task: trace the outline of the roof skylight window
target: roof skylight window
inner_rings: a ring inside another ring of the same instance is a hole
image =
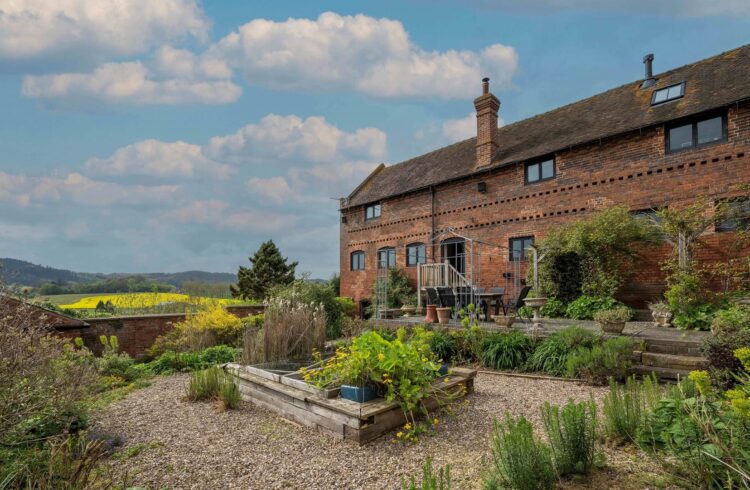
[[[660,89],[654,91],[652,98],[651,105],[655,105],[683,97],[684,93],[685,86],[685,82],[683,82],[678,84],[667,87]]]

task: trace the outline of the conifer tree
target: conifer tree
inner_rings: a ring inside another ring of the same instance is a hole
[[[270,240],[261,244],[259,248],[249,260],[252,266],[248,268],[240,266],[238,272],[238,282],[236,286],[231,286],[232,295],[237,298],[261,300],[265,298],[272,287],[291,284],[295,278],[295,270],[298,262],[287,263],[287,258],[282,256],[274,241]]]

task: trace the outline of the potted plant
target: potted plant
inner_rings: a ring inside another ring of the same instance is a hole
[[[439,324],[448,324],[451,318],[451,307],[440,307],[436,309]]]
[[[492,315],[492,318],[497,326],[503,328],[511,328],[515,320],[515,317],[511,315]]]
[[[650,303],[648,306],[651,312],[656,326],[661,327],[670,327],[672,315],[669,305],[663,301],[658,301],[660,302]]]
[[[632,316],[632,311],[628,308],[624,306],[621,306],[610,309],[596,311],[593,316],[605,333],[621,334],[624,329],[626,323]]]

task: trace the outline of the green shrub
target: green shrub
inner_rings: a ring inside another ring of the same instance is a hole
[[[432,337],[430,343],[430,348],[437,358],[446,363],[450,363],[459,353],[459,343],[456,336],[448,332],[444,332],[436,331]]]
[[[607,439],[621,443],[630,441],[634,441],[643,424],[644,414],[660,399],[662,392],[653,373],[651,377],[647,377],[641,382],[637,381],[634,375],[628,378],[625,385],[618,384],[615,380],[610,381],[610,391],[603,399],[604,427],[604,434]]]
[[[510,370],[521,369],[525,364],[529,356],[533,351],[533,345],[531,340],[520,332],[515,331],[508,333],[494,333],[489,335],[482,344],[481,359],[482,364],[493,369],[504,370]]]
[[[551,335],[538,344],[529,358],[526,366],[526,370],[531,371],[543,372],[553,376],[564,376],[566,373],[566,366],[567,360],[570,354],[580,347],[591,348],[597,340],[594,334],[578,326],[569,326],[562,330]]]
[[[558,476],[563,476],[571,474],[589,474],[594,464],[597,423],[596,405],[593,400],[576,404],[572,399],[561,409],[557,406],[553,406],[546,402],[542,408],[542,418],[546,432],[549,438],[554,465]]]
[[[564,302],[556,298],[552,297],[540,308],[540,315],[547,318],[561,318],[565,316],[566,312],[566,306]]]
[[[101,376],[113,378],[117,378],[122,381],[110,383],[110,385],[116,386],[117,384],[128,383],[150,376],[151,374],[147,367],[142,364],[136,364],[134,359],[127,354],[119,352],[119,344],[116,336],[108,337],[103,334],[100,338],[103,348],[102,356],[96,359],[95,363],[97,371]]]
[[[625,378],[627,371],[631,364],[631,357],[633,349],[633,341],[627,337],[615,337],[606,340],[599,345],[595,345],[591,348],[580,348],[568,357],[566,364],[566,372],[569,377],[578,377],[591,384],[604,385],[610,377],[620,381]]]
[[[733,354],[736,349],[750,346],[750,330],[746,329],[732,331],[724,330],[719,332],[715,335],[708,336],[701,345],[701,354],[708,360],[709,366],[709,371],[713,380],[717,386],[725,389],[729,388],[735,384],[735,375],[742,372],[743,368],[742,364]]]
[[[221,345],[208,348],[198,352],[179,352],[167,351],[148,364],[149,369],[156,374],[168,374],[176,372],[192,371],[204,369],[216,365],[234,361],[239,354],[239,349],[224,345]]]
[[[622,304],[611,297],[605,297],[582,295],[569,304],[566,309],[566,317],[579,320],[592,320],[594,315],[597,311],[611,309]]]
[[[353,299],[346,297],[336,297],[335,299],[338,304],[343,316],[345,317],[352,318],[354,317],[355,309],[355,304]]]
[[[709,302],[709,292],[703,287],[701,279],[696,272],[688,270],[682,270],[668,276],[669,286],[664,296],[674,316],[672,323],[680,328],[705,330],[710,327],[716,307]]]
[[[711,330],[717,334],[722,333],[732,333],[742,330],[746,330],[750,331],[750,306],[736,304],[717,311],[711,324]]]
[[[491,442],[492,461],[484,479],[483,486],[485,490],[498,490],[502,488],[511,488],[515,490],[541,490],[554,488],[556,479],[550,449],[547,445],[535,438],[532,425],[522,416],[516,421],[506,412],[504,422],[494,421]]]
[[[411,476],[408,485],[402,478],[402,490],[451,490],[450,465],[441,468],[436,472],[433,470],[431,457],[427,457],[423,465],[422,478],[421,484],[417,484],[414,476]]]

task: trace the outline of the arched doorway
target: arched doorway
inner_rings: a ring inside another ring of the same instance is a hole
[[[447,261],[452,266],[461,274],[465,274],[466,269],[466,265],[465,242],[463,238],[451,238],[441,242],[441,261],[443,262]]]

